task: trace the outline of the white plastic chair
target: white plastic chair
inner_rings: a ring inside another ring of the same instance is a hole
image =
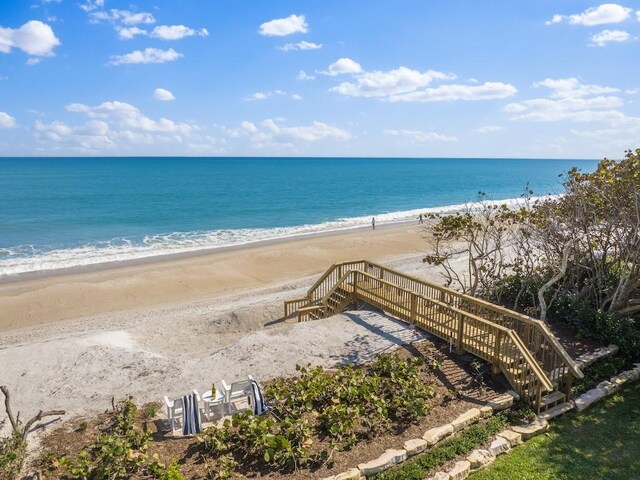
[[[184,413],[183,402],[182,397],[178,397],[172,400],[171,400],[166,396],[164,396],[164,399],[167,410],[167,418],[171,420],[172,432],[175,432],[176,428],[176,424],[179,419],[180,423],[184,417]],[[198,402],[200,402],[200,396],[195,388],[192,393],[196,395]]]
[[[225,400],[228,413],[231,414],[232,408],[232,404],[236,403],[245,399],[247,399],[248,403],[247,409],[252,409],[253,402],[255,401],[252,384],[253,378],[248,375],[248,379],[235,382],[229,385],[222,379],[222,383],[225,393]]]

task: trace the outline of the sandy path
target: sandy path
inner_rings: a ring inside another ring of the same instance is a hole
[[[160,401],[163,395],[178,396],[196,388],[202,392],[210,387],[212,381],[241,379],[250,374],[260,379],[294,374],[296,363],[331,367],[344,362],[363,362],[395,345],[421,338],[419,334],[398,321],[373,312],[348,312],[325,320],[298,324],[281,323],[240,335],[232,342],[227,334],[218,334],[225,322],[203,321],[198,332],[191,328],[166,333],[159,331],[149,337],[147,327],[130,330],[95,331],[0,349],[0,365],[10,366],[2,371],[2,382],[11,386],[15,406],[27,417],[41,409],[60,408],[67,410],[67,417],[103,411],[109,407],[112,395],[119,399],[130,392],[137,402]],[[154,343],[167,345],[176,341],[178,348],[149,348]]]

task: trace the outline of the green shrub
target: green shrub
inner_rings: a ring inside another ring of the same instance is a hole
[[[51,467],[59,473],[59,478],[74,480],[125,480],[137,475],[142,477],[163,480],[184,480],[175,462],[168,467],[159,462],[157,458],[150,462],[145,452],[151,436],[136,424],[138,410],[131,397],[128,398],[116,404],[108,426],[105,431],[95,440],[91,446],[74,456],[63,456],[52,462]]]
[[[574,395],[578,395],[594,387],[603,380],[607,380],[613,376],[624,367],[627,362],[625,358],[616,356],[603,358],[595,362],[584,370],[584,377],[581,379],[576,379],[573,384],[572,388],[572,392]]]
[[[421,374],[426,368],[421,360],[411,359],[404,360],[394,355],[380,355],[369,367],[340,366],[336,372],[328,372],[319,367],[296,367],[300,374],[296,379],[278,379],[265,389],[265,396],[271,407],[271,413],[256,417],[250,413],[236,414],[220,428],[210,427],[202,433],[201,442],[205,454],[217,462],[214,474],[221,478],[228,478],[241,460],[244,465],[287,471],[316,466],[329,460],[333,451],[351,448],[363,439],[370,438],[389,428],[391,424],[402,425],[414,421],[428,411],[429,401],[434,395],[433,389],[425,384]],[[325,440],[322,445],[315,445],[313,440],[319,438]]]
[[[0,479],[13,480],[17,477],[23,465],[26,452],[27,443],[18,435],[14,433],[4,438],[0,438]]]

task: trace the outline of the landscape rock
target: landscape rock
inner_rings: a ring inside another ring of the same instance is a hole
[[[587,367],[596,361],[602,358],[615,355],[619,350],[618,346],[614,345],[609,346],[598,349],[593,352],[582,355],[577,358],[575,362],[581,368]]]
[[[599,388],[595,388],[586,392],[575,399],[574,403],[578,411],[581,411],[587,408],[592,404],[598,401],[607,396],[607,392],[604,390]]]
[[[512,390],[508,390],[506,393],[509,395],[511,395],[514,399],[516,401],[520,400],[520,396],[516,391]]]
[[[448,424],[443,426],[430,429],[423,435],[423,439],[427,442],[428,446],[434,445],[454,432],[453,426],[450,424]]]
[[[471,470],[474,471],[484,467],[488,465],[494,461],[495,457],[487,450],[481,449],[476,449],[466,458],[470,465]]]
[[[460,431],[469,425],[476,422],[480,417],[480,410],[477,408],[473,408],[460,415],[455,419],[451,422],[454,432]]]
[[[389,449],[378,458],[366,463],[359,464],[358,467],[362,475],[369,476],[385,470],[394,465],[406,460],[407,456],[407,451],[403,449],[399,450]]]
[[[410,457],[415,455],[425,450],[428,446],[427,441],[421,438],[419,439],[415,439],[409,440],[404,443],[404,448],[407,452],[407,456]]]
[[[428,479],[429,480],[450,480],[450,478],[451,478],[449,474],[445,472],[438,472],[433,476]]]
[[[496,435],[499,437],[501,437],[508,441],[510,446],[514,446],[522,443],[522,438],[521,434],[508,429],[506,429]]]
[[[469,461],[463,460],[465,461],[460,461],[455,464],[453,468],[448,473],[451,480],[463,480],[467,478],[470,473],[471,465]]]
[[[480,411],[481,418],[487,418],[493,415],[493,408],[489,405],[485,405],[487,406],[484,406],[479,409]]]
[[[490,445],[488,450],[492,456],[496,457],[501,454],[509,451],[510,447],[509,443],[505,438],[501,437],[497,437]]]
[[[333,480],[359,480],[362,478],[362,474],[358,468],[352,468],[335,476],[334,475]]]
[[[510,429],[515,432],[520,434],[523,440],[525,441],[546,431],[549,427],[548,422],[543,418],[539,418],[525,425],[516,426],[512,426]]]
[[[488,405],[491,406],[494,411],[499,411],[504,410],[511,407],[513,404],[514,397],[508,394],[504,394],[499,396],[492,400],[488,402]]]

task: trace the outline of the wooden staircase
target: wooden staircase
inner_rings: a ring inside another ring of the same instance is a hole
[[[299,321],[316,320],[340,313],[355,303],[367,303],[420,328],[454,345],[459,353],[468,352],[491,363],[494,374],[502,373],[516,392],[539,412],[556,406],[569,399],[573,377],[582,378],[583,374],[543,322],[493,304],[405,274],[366,260],[334,264],[310,289],[305,297],[285,301],[284,308],[285,319],[295,315]]]

